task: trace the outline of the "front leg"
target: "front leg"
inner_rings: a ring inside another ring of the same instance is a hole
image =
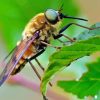
[[[61,47],[54,46],[44,41],[41,41],[41,44],[52,47],[56,49],[61,49]]]
[[[58,33],[59,34],[55,36],[53,33],[54,40],[55,39],[57,39],[63,36],[68,39],[72,42],[75,42],[75,39],[71,39],[71,38],[63,34],[62,33],[71,26],[74,25],[84,28],[88,29],[89,30],[93,30],[99,28],[100,28],[100,27],[94,28],[90,28],[76,23],[70,23],[68,24],[61,29]]]
[[[74,37],[73,39],[63,34],[59,34],[55,36],[53,33],[54,40],[55,39],[57,39],[63,36],[63,37],[67,38],[70,42],[75,42],[75,41]]]
[[[57,35],[52,34],[54,39],[57,39],[63,36],[64,37],[68,39],[69,40],[71,41],[69,42],[75,42],[75,39],[73,39],[63,34],[62,33],[68,28],[72,25],[74,24],[71,23],[69,24],[68,24],[61,29],[58,33]]]

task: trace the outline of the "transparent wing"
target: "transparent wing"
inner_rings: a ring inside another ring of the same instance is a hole
[[[11,55],[16,48],[15,46],[4,59],[3,62],[5,62],[7,58]]]
[[[2,66],[0,66],[4,68],[1,74],[0,75],[0,87],[9,76],[13,70],[16,66],[19,61],[25,52],[31,44],[39,35],[39,31],[38,31],[34,34],[35,35],[30,38],[31,39],[26,40],[22,40],[20,44],[17,46],[12,55],[10,60],[9,60],[7,64],[3,63],[2,62]]]

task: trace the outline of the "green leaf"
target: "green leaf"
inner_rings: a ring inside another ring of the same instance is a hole
[[[90,54],[96,51],[100,51],[100,36],[96,36],[98,37],[93,37],[87,40],[77,42],[72,45],[63,47],[61,50],[55,53],[51,56],[49,60],[50,62],[48,66],[47,70],[46,70],[42,80],[41,87],[41,92],[45,94],[46,90],[47,83],[48,83],[53,75],[55,75],[55,73],[60,71],[65,68],[66,68],[66,66],[70,65],[71,62],[75,61],[75,60]]]
[[[96,94],[93,100],[100,100],[100,90],[97,95]]]
[[[91,26],[91,28],[97,28],[98,29],[94,30],[87,30],[78,35],[78,37],[76,37],[78,41],[79,40],[83,40],[87,39],[91,37],[100,35],[100,28],[100,22],[97,23]],[[98,28],[96,27],[99,27],[99,28]]]
[[[77,80],[69,81],[60,81],[58,82],[58,86],[59,86],[65,90],[66,92],[70,92],[77,95],[79,98],[84,98],[86,96],[94,96],[98,94],[100,90],[100,59],[97,60],[99,61],[87,64],[88,70],[88,72],[84,74],[80,80],[76,81]]]
[[[90,80],[88,79],[93,80],[100,80],[100,59],[97,60],[99,61],[87,64],[88,70],[88,72],[84,74],[82,78],[80,79],[83,80]]]

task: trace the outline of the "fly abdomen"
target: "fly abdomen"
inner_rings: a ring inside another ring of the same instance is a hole
[[[12,72],[11,75],[14,75],[20,72],[24,67],[26,63],[26,60],[22,57]]]
[[[36,48],[36,47],[31,44],[27,50],[17,64],[13,71],[12,71],[11,75],[14,75],[21,71],[27,62],[26,59],[36,54],[37,53]]]

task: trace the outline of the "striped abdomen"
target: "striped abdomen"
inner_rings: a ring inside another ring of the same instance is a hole
[[[19,72],[20,70],[21,72],[21,69],[25,66],[26,62],[26,59],[30,57],[35,55],[37,52],[35,46],[34,47],[32,43],[29,48],[27,50],[19,61],[12,73],[12,75],[13,75]],[[20,52],[21,52],[21,51],[20,50]]]

